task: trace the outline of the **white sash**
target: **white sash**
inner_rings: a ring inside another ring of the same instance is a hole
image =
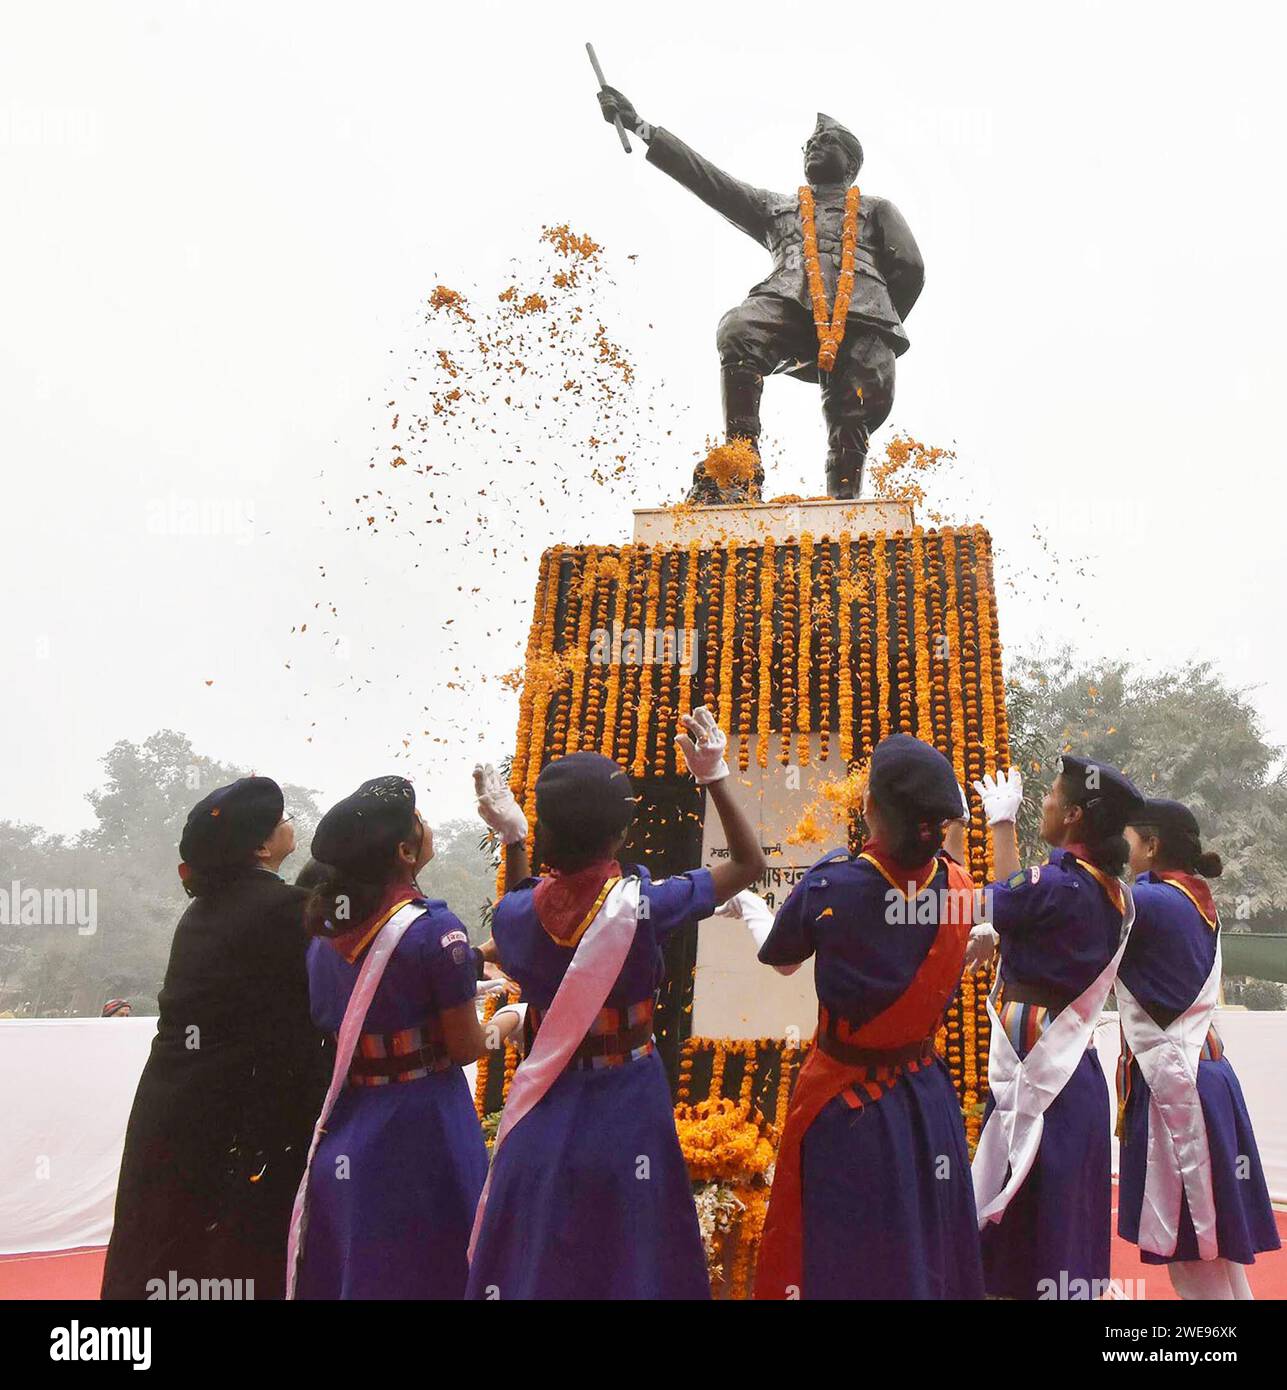
[[[514,1073],[493,1148],[492,1163],[477,1207],[468,1252],[472,1262],[483,1220],[496,1158],[508,1133],[532,1110],[562,1073],[579,1045],[583,1042],[619,976],[637,929],[641,881],[636,877],[619,879],[584,933],[549,1008],[542,1017],[531,1052]]]
[[[287,1300],[295,1298],[298,1265],[307,1228],[306,1211],[307,1190],[313,1159],[338,1096],[346,1084],[350,1065],[370,1005],[390,957],[407,929],[427,912],[423,902],[410,902],[396,911],[385,923],[368,949],[358,978],[345,1011],[338,1035],[332,1079],[315,1126],[304,1171],[295,1199],[288,1234],[287,1265]]]
[[[1209,1142],[1196,1081],[1199,1059],[1217,1001],[1222,970],[1221,942],[1217,934],[1215,960],[1204,985],[1190,1006],[1163,1030],[1138,1003],[1124,983],[1118,981],[1117,994],[1123,1032],[1150,1092],[1145,1186],[1139,1232],[1140,1249],[1161,1256],[1173,1255],[1177,1246],[1182,1194],[1186,1194],[1201,1261],[1216,1259],[1219,1255]]]
[[[1002,1025],[994,1002],[1000,985],[1000,970],[986,1003],[990,1024],[989,1085],[995,1106],[983,1128],[971,1167],[980,1231],[990,1222],[998,1222],[1032,1169],[1039,1150],[1044,1126],[1044,1114],[1066,1085],[1085,1052],[1118,969],[1134,919],[1134,903],[1129,887],[1123,883],[1124,911],[1119,944],[1113,957],[1087,989],[1053,1018],[1025,1058],[1020,1059]]]

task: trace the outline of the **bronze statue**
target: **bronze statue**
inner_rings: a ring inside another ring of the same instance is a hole
[[[717,332],[727,438],[748,438],[758,454],[759,414],[764,376],[780,373],[820,383],[829,444],[826,468],[827,493],[836,498],[858,498],[870,433],[887,419],[894,399],[895,359],[910,345],[902,324],[924,286],[924,264],[908,225],[892,202],[862,193],[858,204],[853,286],[842,339],[830,370],[819,368],[819,326],[806,268],[804,228],[799,197],[755,188],[729,176],[664,129],[645,122],[619,90],[603,86],[598,95],[604,118],[636,134],[648,146],[648,159],[773,253],[774,271],[721,319]],[[819,112],[814,131],[803,148],[805,177],[813,193],[819,271],[825,295],[824,314],[831,317],[840,275],[847,194],[863,163],[860,141],[842,125]],[[699,465],[688,499],[704,503],[737,500],[731,491],[723,492]],[[760,466],[751,487],[757,496],[764,476]]]

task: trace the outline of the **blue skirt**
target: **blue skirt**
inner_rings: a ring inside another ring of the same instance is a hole
[[[981,1235],[987,1293],[1012,1299],[1097,1298],[1107,1289],[1110,1276],[1111,1213],[1111,1106],[1106,1082],[1096,1051],[1088,1049],[1066,1085],[1046,1111],[1040,1148],[1032,1169],[998,1223],[989,1223]],[[995,1108],[989,1100],[987,1115]]]
[[[942,1062],[905,1075],[879,1100],[854,1110],[841,1097],[829,1102],[806,1132],[802,1145],[803,1297],[811,1299],[976,1299],[984,1296],[978,1232],[967,1145],[958,1098]]]
[[[1250,1119],[1236,1074],[1226,1058],[1200,1060],[1197,1077],[1199,1097],[1206,1125],[1211,1160],[1219,1258],[1251,1265],[1257,1253],[1280,1249],[1280,1239]],[[1132,1060],[1131,1086],[1124,1118],[1121,1148],[1118,1231],[1122,1238],[1138,1244],[1146,1170],[1150,1092],[1136,1061]],[[1140,1251],[1142,1262],[1156,1264],[1200,1259],[1186,1195],[1182,1200],[1177,1248],[1171,1257]],[[1239,1177],[1240,1161],[1246,1171]]]
[[[466,1284],[468,1239],[487,1168],[487,1154],[475,1108],[462,1071],[456,1067],[407,1082],[375,1087],[347,1087],[339,1096],[310,1170],[306,1229],[297,1288],[298,1299],[461,1299]]]
[[[680,1151],[668,1083],[662,1062],[655,1052],[641,1059],[598,1071],[568,1070],[506,1137],[495,1158],[487,1206],[469,1278],[467,1297],[477,1299],[709,1299],[710,1287],[689,1176]]]

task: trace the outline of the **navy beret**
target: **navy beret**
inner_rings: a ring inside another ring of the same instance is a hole
[[[959,818],[962,814],[961,792],[951,764],[944,755],[930,745],[908,734],[901,733],[888,736],[878,743],[871,756],[869,788],[878,804],[895,804],[912,809],[928,820],[946,821]]]
[[[1125,824],[1144,799],[1131,780],[1110,764],[1079,755],[1063,754],[1056,764],[1056,772],[1065,778],[1072,791],[1073,803],[1090,809],[1103,805],[1107,812]]]
[[[188,814],[179,847],[182,860],[193,868],[205,870],[232,867],[252,861],[255,851],[265,842],[282,819],[284,808],[283,794],[278,784],[269,777],[250,776],[216,789],[196,804]]]
[[[1133,826],[1154,828],[1162,832],[1190,836],[1195,840],[1200,840],[1200,827],[1192,811],[1180,801],[1160,799],[1144,799],[1138,808],[1131,811],[1127,823]]]
[[[627,828],[634,819],[636,804],[634,789],[626,772],[611,759],[591,751],[577,751],[551,762],[540,772],[535,789],[538,820],[557,833],[581,840],[609,837]]]
[[[311,856],[322,864],[359,875],[376,876],[386,867],[397,846],[412,837],[417,822],[414,787],[404,778],[393,775],[367,780],[353,793],[330,808],[319,823],[311,844]]]

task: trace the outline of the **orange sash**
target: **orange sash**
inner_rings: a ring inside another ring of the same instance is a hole
[[[799,1073],[784,1126],[756,1270],[755,1297],[762,1300],[799,1297],[803,1277],[802,1146],[805,1134],[826,1105],[850,1086],[868,1079],[870,1068],[843,1064],[819,1049],[816,1041]],[[894,1050],[933,1036],[959,984],[973,915],[974,880],[962,867],[944,857],[949,889],[953,896],[931,946],[905,992],[886,1009],[851,1034],[852,1045],[877,1050]]]

